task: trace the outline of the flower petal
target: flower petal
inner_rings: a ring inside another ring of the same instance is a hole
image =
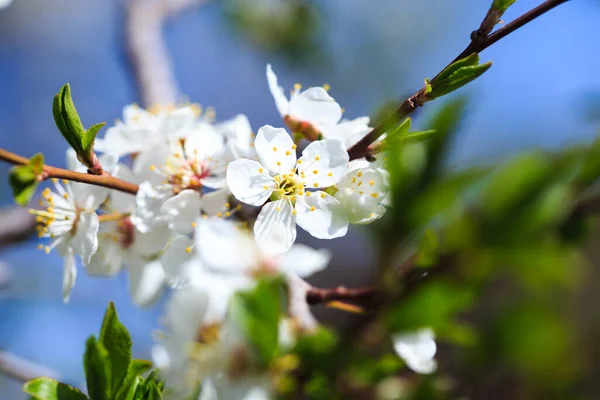
[[[70,186],[72,190],[75,204],[80,208],[90,211],[96,211],[106,199],[109,191],[107,188],[93,185],[76,182],[70,182],[66,184]]]
[[[161,140],[160,142],[139,153],[136,157],[133,163],[133,171],[139,182],[148,181],[154,184],[161,184],[165,177],[155,171],[164,167],[171,154],[178,153],[176,152],[182,153],[181,144],[169,142],[168,144]]]
[[[437,364],[434,358],[437,348],[434,339],[434,334],[432,330],[428,328],[424,328],[414,332],[397,334],[393,335],[394,348],[396,352],[406,363],[408,367],[421,374],[431,374],[436,370]]]
[[[174,287],[179,286],[186,281],[186,269],[192,267],[191,262],[193,256],[191,250],[194,242],[186,236],[179,236],[172,240],[172,241],[161,257],[161,261],[165,274],[165,276],[170,285]],[[203,267],[198,263],[198,268]]]
[[[200,194],[194,190],[184,190],[175,196],[165,201],[161,208],[161,213],[164,214],[170,228],[181,234],[188,234],[192,232],[193,228],[193,224],[200,215],[201,204],[202,204]]]
[[[144,233],[152,229],[157,225],[165,223],[166,219],[164,215],[160,211],[162,206],[167,199],[171,197],[172,193],[171,192],[165,193],[159,191],[154,188],[150,182],[146,181],[139,185],[138,193],[136,195],[136,208],[130,218],[132,223],[135,225],[137,229]]]
[[[185,156],[189,160],[205,160],[224,150],[224,139],[222,135],[217,132],[213,126],[206,123],[199,123],[191,133],[186,137],[184,145]]]
[[[227,142],[235,159],[244,158],[255,159],[257,156],[254,147],[254,135],[248,118],[244,114],[240,114],[227,121],[225,121],[215,126],[216,129],[227,138]]]
[[[115,212],[132,212],[135,208],[135,196],[133,196],[129,193],[125,193],[117,190],[112,190],[109,192],[110,198],[110,203],[111,209]],[[133,183],[137,183],[138,181],[129,167],[123,164],[118,164],[115,169],[114,176],[125,181]]]
[[[255,147],[262,165],[274,174],[289,173],[296,168],[296,155],[294,143],[284,128],[277,128],[267,125],[259,129],[255,142]]]
[[[308,196],[301,196],[297,198],[295,208],[297,212],[296,219],[298,225],[313,236],[322,239],[331,239],[344,236],[347,232],[348,228],[348,221],[340,207],[339,201],[321,190],[316,192],[307,192]]]
[[[81,212],[78,221],[76,231],[72,239],[71,244],[75,253],[79,254],[83,261],[84,265],[87,265],[90,261],[92,255],[96,252],[98,245],[98,239],[97,235],[99,228],[99,222],[98,215],[94,212]]]
[[[326,268],[331,258],[331,252],[326,249],[316,250],[301,244],[294,244],[288,252],[283,254],[279,257],[278,262],[282,271],[291,272],[303,278],[307,277]]]
[[[69,247],[66,251],[64,258],[63,279],[62,290],[63,302],[66,303],[69,301],[71,293],[76,281],[77,272],[75,263],[75,259],[73,249]]]
[[[227,170],[227,182],[232,194],[239,200],[250,205],[259,206],[263,204],[268,199],[276,185],[275,181],[261,164],[255,161],[245,159],[241,159],[230,163]]]
[[[274,99],[276,107],[281,116],[283,117],[288,114],[289,107],[289,103],[284,91],[282,87],[278,85],[278,81],[277,77],[273,71],[270,64],[267,64],[266,71],[268,85],[271,93]]]
[[[333,139],[327,139],[313,142],[304,149],[302,156],[298,161],[298,172],[307,187],[311,188],[315,187],[324,188],[336,184],[345,173],[347,168],[349,157],[347,152],[343,145],[340,141]]]
[[[244,231],[234,223],[230,221],[216,218],[210,218],[210,219],[199,221],[195,237],[197,251],[205,266],[213,271],[217,271],[233,273],[243,273],[256,266],[259,262],[257,259],[256,245],[248,233]]]
[[[273,202],[267,203],[262,209],[256,220],[254,227],[255,240],[262,250],[269,253],[282,253],[288,251],[296,239],[296,227],[295,218],[292,212],[292,207],[290,202],[284,199]]]
[[[138,305],[142,307],[151,305],[161,294],[164,288],[165,274],[160,260],[147,261],[137,257],[131,257],[127,263],[129,271],[129,284],[132,300]]]
[[[370,118],[368,117],[360,117],[353,120],[343,120],[336,124],[323,125],[317,127],[325,139],[337,139],[343,142],[345,148],[349,148],[355,144],[373,129],[368,126]]]
[[[385,174],[380,169],[366,168],[360,168],[347,172],[337,185],[339,189],[335,196],[340,202],[347,214],[350,222],[363,224],[371,222],[382,216],[386,209],[380,206],[380,204],[387,194],[388,187]]]
[[[92,256],[89,262],[85,266],[88,274],[94,276],[114,276],[120,271],[123,265],[123,249],[120,243],[111,238],[104,238],[100,237],[97,251]]]
[[[143,232],[135,228],[134,229],[133,234],[134,240],[130,248],[130,250],[144,257],[151,257],[161,253],[170,238],[172,233],[165,221],[154,225],[150,230]]]
[[[211,216],[215,216],[219,213],[224,213],[230,210],[225,206],[228,205],[228,200],[231,194],[230,189],[226,187],[221,189],[207,193],[202,196],[202,210],[206,215]]]
[[[338,103],[321,87],[312,87],[292,98],[289,104],[289,109],[288,114],[293,117],[302,121],[310,122],[315,125],[330,125],[337,124],[342,116],[342,110]]]

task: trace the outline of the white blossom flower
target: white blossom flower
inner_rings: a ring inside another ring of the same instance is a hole
[[[406,365],[417,373],[426,374],[432,374],[437,368],[437,363],[434,358],[437,348],[434,338],[434,332],[429,328],[423,328],[414,332],[406,333],[401,333],[393,335],[393,343],[396,353],[405,361]]]
[[[199,221],[195,236],[195,246],[202,262],[209,270],[222,273],[250,275],[263,271],[269,273],[295,274],[304,278],[324,269],[328,265],[331,255],[327,249],[315,250],[305,245],[297,244],[293,245],[288,252],[281,254],[272,254],[270,248],[259,247],[249,233],[231,221],[213,218],[207,220]]]
[[[263,206],[254,226],[254,232],[258,244],[264,247],[269,247],[276,252],[286,252],[294,242],[296,237],[296,223],[314,237],[328,239],[345,236],[348,225],[347,220],[339,211],[339,201],[324,191],[316,189],[330,187],[337,183],[346,170],[349,157],[341,142],[337,140],[325,140],[313,142],[306,147],[300,159],[296,160],[296,146],[284,129],[265,126],[258,131],[255,146],[261,163],[243,158],[230,163],[227,170],[227,182],[232,193],[239,201],[256,206]],[[264,204],[269,199],[273,200]]]
[[[214,210],[224,208],[228,194],[226,187],[225,172],[227,163],[231,160],[230,150],[225,146],[224,137],[208,124],[200,124],[185,140],[168,142],[169,145],[159,144],[146,151],[139,154],[134,163],[134,173],[145,181],[140,187],[137,196],[137,208],[132,218],[133,222],[142,231],[150,229],[154,223],[168,222],[172,229],[183,234],[191,232],[193,223],[203,210],[208,215]]]
[[[385,213],[386,209],[382,204],[388,193],[388,175],[387,171],[381,168],[376,168],[365,161],[359,160],[350,161],[346,174],[340,180],[336,186],[337,190],[334,196],[340,203],[346,214],[350,223],[365,224],[372,222],[380,217]]]
[[[288,117],[300,121],[315,125],[316,127],[337,124],[340,120],[342,116],[342,110],[338,103],[330,96],[324,88],[320,87],[313,87],[301,92],[301,87],[297,84],[292,91],[289,101],[282,87],[278,85],[278,80],[269,63],[266,71],[269,88],[274,99],[277,109],[282,117]]]
[[[279,113],[292,131],[302,133],[313,140],[321,137],[327,139],[337,139],[342,141],[348,149],[365,136],[373,128],[369,127],[369,117],[361,117],[351,120],[341,119],[343,111],[337,102],[328,94],[326,89],[322,87],[313,87],[301,92],[301,85],[297,84],[293,88],[289,101],[282,87],[278,85],[278,80],[270,65],[267,65],[267,79],[269,87]]]
[[[207,377],[215,375],[225,370],[231,358],[231,349],[223,340],[226,332],[223,325],[229,300],[235,291],[250,287],[251,281],[244,279],[236,279],[207,273],[200,267],[190,271],[189,284],[174,291],[167,304],[164,325],[165,329],[159,338],[159,343],[152,350],[154,364],[160,369],[170,388],[180,393],[186,393],[192,390]]]
[[[109,128],[103,138],[96,138],[94,149],[101,152],[111,152],[121,156],[139,152],[149,149],[154,145],[168,139],[177,139],[186,137],[194,128],[200,114],[197,106],[191,105],[166,109],[160,109],[155,113],[144,110],[136,105],[127,105],[123,111],[123,122],[118,121],[114,127]]]
[[[42,192],[42,199],[40,203],[46,210],[30,210],[36,217],[38,224],[38,236],[50,238],[52,243],[47,246],[38,246],[48,253],[55,248],[65,259],[65,265],[63,284],[63,299],[66,303],[69,299],[71,290],[74,285],[76,275],[74,255],[78,253],[84,264],[88,264],[93,254],[97,251],[98,241],[97,235],[99,227],[99,220],[96,210],[104,201],[108,192],[106,188],[78,183],[63,181],[64,186],[56,179],[52,179],[57,193],[47,188]]]

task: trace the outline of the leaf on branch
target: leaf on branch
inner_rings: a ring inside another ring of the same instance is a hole
[[[99,342],[106,350],[108,354],[108,360],[110,364],[111,378],[111,387],[110,393],[116,393],[125,379],[129,369],[131,358],[131,349],[132,343],[130,335],[128,331],[119,320],[114,303],[110,302],[105,313],[99,337]]]
[[[517,1],[515,0],[494,0],[492,5],[492,9],[493,8],[498,11],[502,14],[512,5]]]
[[[23,386],[23,391],[37,400],[88,400],[87,396],[77,389],[73,387],[49,378],[44,377],[40,377],[27,382]]]
[[[247,339],[255,348],[258,353],[263,364],[268,365],[275,355],[278,347],[278,338],[279,320],[283,306],[282,305],[283,283],[282,279],[265,279],[260,280],[254,290],[236,293],[231,301],[229,311],[232,318]]]
[[[83,164],[89,168],[94,167],[94,156],[93,147],[96,136],[99,131],[105,124],[104,122],[92,126],[87,130],[85,130],[75,107],[71,94],[70,85],[66,83],[54,98],[53,105],[53,114],[55,122],[59,130],[65,139],[76,152],[78,158]]]
[[[39,153],[30,158],[29,163],[26,165],[16,166],[11,169],[9,175],[9,182],[12,189],[14,201],[20,206],[24,206],[29,203],[35,192],[40,181],[39,177],[43,171],[44,159],[43,154]]]
[[[144,380],[140,375],[148,371],[152,368],[152,362],[145,360],[141,360],[133,359],[129,365],[129,369],[125,378],[120,387],[116,393],[115,398],[119,400],[122,399],[127,399],[131,398],[137,389],[138,385]]]
[[[428,100],[432,100],[450,93],[458,89],[476,79],[484,73],[491,67],[492,63],[488,62],[483,64],[479,64],[479,55],[476,53],[473,54],[455,62],[442,71],[431,83],[431,89],[427,96]]]
[[[87,389],[91,400],[108,400],[111,398],[110,393],[110,384],[111,376],[109,355],[106,349],[98,342],[93,335],[86,341],[86,348],[84,356],[84,366],[86,378]]]

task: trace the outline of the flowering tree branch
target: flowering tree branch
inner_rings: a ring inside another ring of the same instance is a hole
[[[479,53],[498,41],[540,16],[568,0],[548,0],[543,3],[492,33],[491,32],[499,20],[501,13],[492,6],[478,29],[472,32],[471,37],[471,42],[448,66],[452,64],[456,61],[475,53]],[[387,124],[384,122],[378,125],[368,134],[355,144],[348,151],[351,160],[365,157],[369,157],[373,154],[373,150],[370,146],[385,132]],[[424,105],[427,100],[427,87],[423,87],[418,91],[403,102],[386,120],[398,121],[403,119],[418,108]]]
[[[92,175],[50,166],[44,164],[42,174],[38,178],[40,181],[52,178],[62,179],[105,187],[132,194],[136,194],[138,190],[138,185],[117,178],[109,175]],[[30,161],[26,158],[16,154],[0,148],[0,160],[17,165],[27,165]]]

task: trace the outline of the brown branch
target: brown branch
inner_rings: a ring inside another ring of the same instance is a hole
[[[54,178],[90,184],[105,187],[132,194],[136,194],[138,190],[138,185],[131,183],[109,175],[94,175],[82,173],[50,166],[44,164],[43,168],[42,179]],[[28,165],[29,159],[3,149],[0,149],[0,159],[9,163],[19,165]]]
[[[351,289],[341,286],[340,287],[329,289],[312,288],[307,291],[306,296],[306,301],[309,305],[313,305],[327,303],[333,301],[366,302],[368,303],[372,301],[377,297],[379,290],[377,287],[368,287]]]
[[[548,0],[509,23],[492,34],[491,32],[501,16],[496,9],[490,8],[478,30],[474,31],[471,35],[471,42],[448,66],[458,60],[468,56],[474,53],[479,53],[516,30],[552,9],[569,0]],[[428,100],[425,86],[413,95],[406,99],[384,122],[379,124],[370,132],[348,150],[351,160],[364,157],[370,157],[373,153],[370,145],[373,143],[385,132],[387,124],[391,121],[400,121],[406,117],[418,108],[424,105]]]
[[[24,382],[43,376],[55,379],[59,379],[60,375],[55,371],[47,367],[26,360],[6,351],[0,351],[0,373],[18,380]]]

